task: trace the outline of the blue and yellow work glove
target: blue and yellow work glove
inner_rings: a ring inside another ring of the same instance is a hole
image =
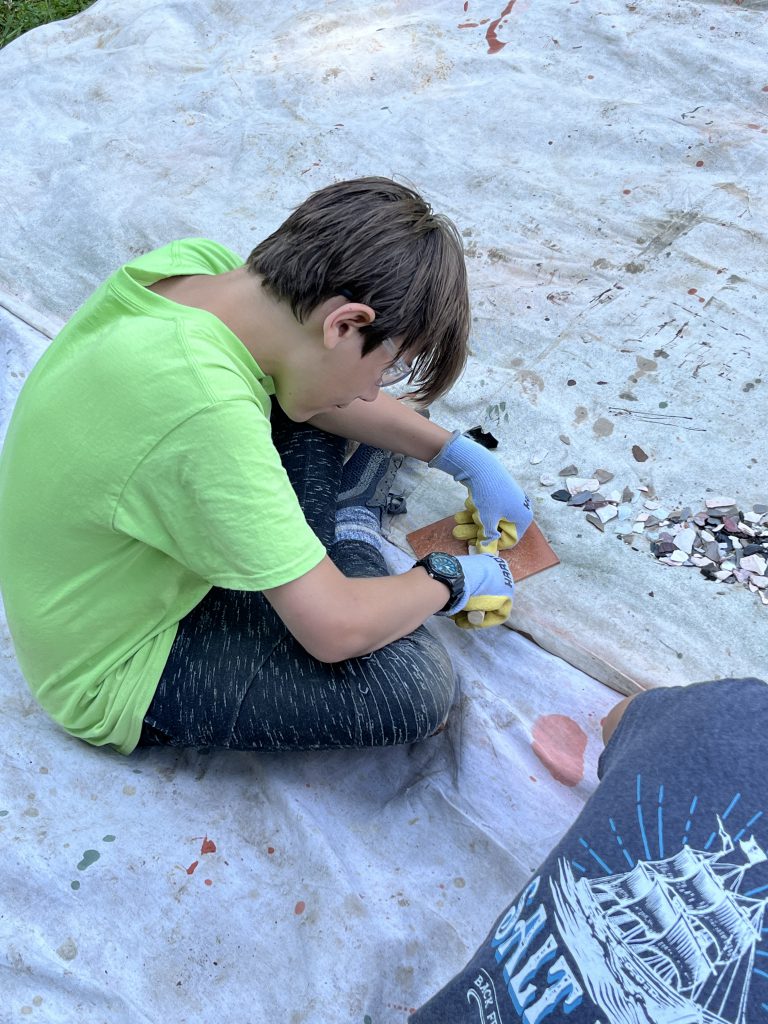
[[[496,555],[479,554],[458,557],[464,576],[464,589],[461,597],[448,608],[439,614],[451,617],[457,626],[467,629],[499,625],[508,619],[512,609],[514,590],[514,582],[508,566],[504,559]]]
[[[512,547],[521,538],[533,519],[529,498],[491,451],[455,430],[452,436],[429,465],[448,473],[467,487],[469,493],[465,511],[455,514],[457,525],[453,531],[453,536],[475,546],[479,553],[494,554],[499,550]]]

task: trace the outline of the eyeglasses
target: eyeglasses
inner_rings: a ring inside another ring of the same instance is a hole
[[[382,347],[393,357],[393,360],[382,372],[377,383],[381,387],[387,387],[395,384],[407,378],[413,372],[413,367],[402,357],[398,355],[398,350],[393,341],[389,338],[385,338],[382,343]]]
[[[382,343],[382,347],[392,356],[392,362],[382,372],[377,382],[378,387],[388,387],[400,382],[409,376],[414,369],[405,359],[398,355],[398,350],[391,338],[385,338]],[[341,287],[337,292],[350,301],[355,301],[351,290]]]

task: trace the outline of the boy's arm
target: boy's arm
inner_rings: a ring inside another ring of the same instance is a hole
[[[327,556],[313,569],[291,582],[263,592],[292,634],[308,652],[321,661],[335,662],[368,654],[412,632],[432,614],[444,608],[449,615],[460,614],[475,597],[492,600],[498,607],[507,606],[500,622],[511,608],[514,584],[504,559],[486,555],[462,556],[457,560],[461,573],[453,576],[454,586],[434,577],[422,566],[415,566],[408,572],[393,577],[351,578],[344,576]]]
[[[293,635],[312,656],[323,662],[336,662],[365,655],[407,635],[444,607],[450,595],[448,587],[430,576],[421,566],[395,576],[364,578],[347,578],[327,556],[315,568],[290,583],[264,591],[264,595]]]
[[[377,447],[400,453],[428,462],[435,457],[451,436],[450,432],[422,416],[407,404],[382,391],[372,403],[358,399],[346,408],[314,416],[309,422],[313,425],[328,432]]]
[[[512,546],[519,540],[533,519],[530,499],[493,454],[457,431],[452,434],[386,393],[380,392],[373,402],[356,401],[346,408],[319,415],[311,420],[314,425],[329,432],[417,458],[452,476],[468,488],[467,512],[460,514],[461,525],[456,534],[486,553],[495,553],[501,548]]]

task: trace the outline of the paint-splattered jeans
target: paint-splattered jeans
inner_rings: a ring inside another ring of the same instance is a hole
[[[184,747],[220,747],[244,750],[291,750],[378,746],[411,742],[432,735],[443,726],[454,697],[455,681],[447,650],[424,627],[370,655],[334,664],[322,663],[310,656],[293,637],[261,593],[213,588],[199,605],[182,620],[154,698],[146,716],[140,744],[164,743]],[[309,426],[290,422],[273,402],[272,437],[307,520],[341,571],[349,577],[371,577],[387,575],[384,559],[376,548],[357,540],[334,542],[335,510],[345,448],[344,440]]]

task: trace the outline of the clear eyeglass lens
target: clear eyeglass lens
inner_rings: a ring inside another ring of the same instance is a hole
[[[403,380],[411,374],[413,368],[405,359],[397,355],[397,348],[390,338],[386,338],[382,343],[387,352],[393,356],[393,362],[383,370],[379,382],[380,386],[390,386]]]

